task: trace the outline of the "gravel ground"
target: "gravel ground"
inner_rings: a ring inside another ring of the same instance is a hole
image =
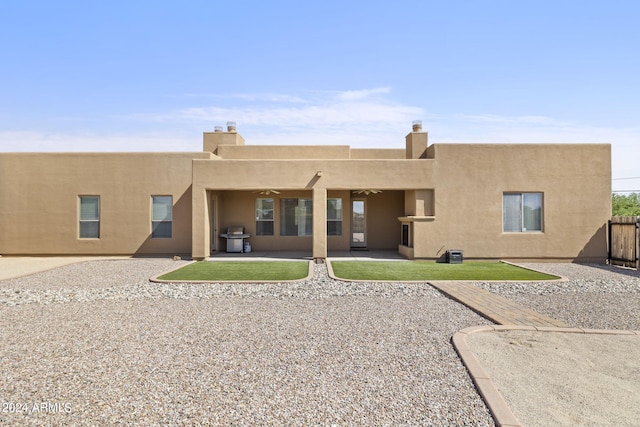
[[[523,266],[568,278],[565,282],[484,283],[478,285],[534,310],[565,322],[575,327],[602,329],[621,329],[640,330],[640,271],[618,267],[599,265],[528,263]]]
[[[146,279],[182,263],[161,259],[86,262],[0,283],[0,425],[111,425],[115,424],[170,425],[494,425],[491,417],[449,341],[454,332],[466,327],[489,322],[425,284],[402,284],[344,283],[327,278],[325,265],[317,265],[313,280],[279,284],[196,284],[174,285],[149,283]]]

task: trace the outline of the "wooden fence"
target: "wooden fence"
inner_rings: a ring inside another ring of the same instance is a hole
[[[640,217],[633,216],[631,217],[612,217],[609,223],[609,247],[608,256],[610,264],[640,269],[639,255],[640,247]]]

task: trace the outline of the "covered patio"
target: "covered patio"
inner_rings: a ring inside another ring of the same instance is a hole
[[[310,258],[325,258],[331,254],[353,251],[381,250],[398,252],[398,246],[401,242],[401,226],[398,220],[404,214],[405,192],[400,190],[378,190],[374,192],[361,190],[330,189],[325,191],[307,190],[225,190],[207,189],[206,194],[208,216],[203,219],[208,227],[210,251],[208,255],[242,256],[248,248],[251,254],[292,252],[308,254]],[[237,226],[246,236],[243,241],[249,247],[227,244],[227,230]]]
[[[216,252],[205,260],[214,262],[219,261],[284,261],[289,260],[293,261],[310,260],[314,259],[310,251],[253,251],[249,253],[238,253]],[[380,260],[390,261],[394,260],[401,261],[407,260],[395,250],[348,250],[346,251],[329,251],[327,258],[329,260],[350,261],[348,260],[359,261],[382,261]]]

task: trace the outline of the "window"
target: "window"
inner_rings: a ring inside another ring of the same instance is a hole
[[[410,243],[409,239],[410,233],[410,224],[408,223],[402,223],[402,228],[401,245],[409,247],[409,243]]]
[[[152,196],[152,238],[172,238],[172,196]]]
[[[274,198],[258,198],[256,201],[256,235],[263,236],[272,236],[274,233]]]
[[[342,236],[342,199],[338,198],[327,198],[327,235],[332,236]]]
[[[79,238],[100,238],[100,196],[79,196]]]
[[[504,232],[542,232],[543,208],[543,197],[542,193],[505,193],[503,196],[503,228]]]
[[[280,217],[280,236],[308,236],[312,235],[312,199],[295,199],[281,198]]]

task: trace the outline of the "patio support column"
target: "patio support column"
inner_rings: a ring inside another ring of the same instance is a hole
[[[203,188],[198,188],[193,185],[192,194],[192,255],[193,259],[201,260],[210,256],[209,216],[207,198],[207,191]]]
[[[326,224],[327,220],[326,216],[327,208],[327,192],[326,188],[313,188],[313,246],[312,255],[314,259],[325,259],[327,256],[327,233]]]

